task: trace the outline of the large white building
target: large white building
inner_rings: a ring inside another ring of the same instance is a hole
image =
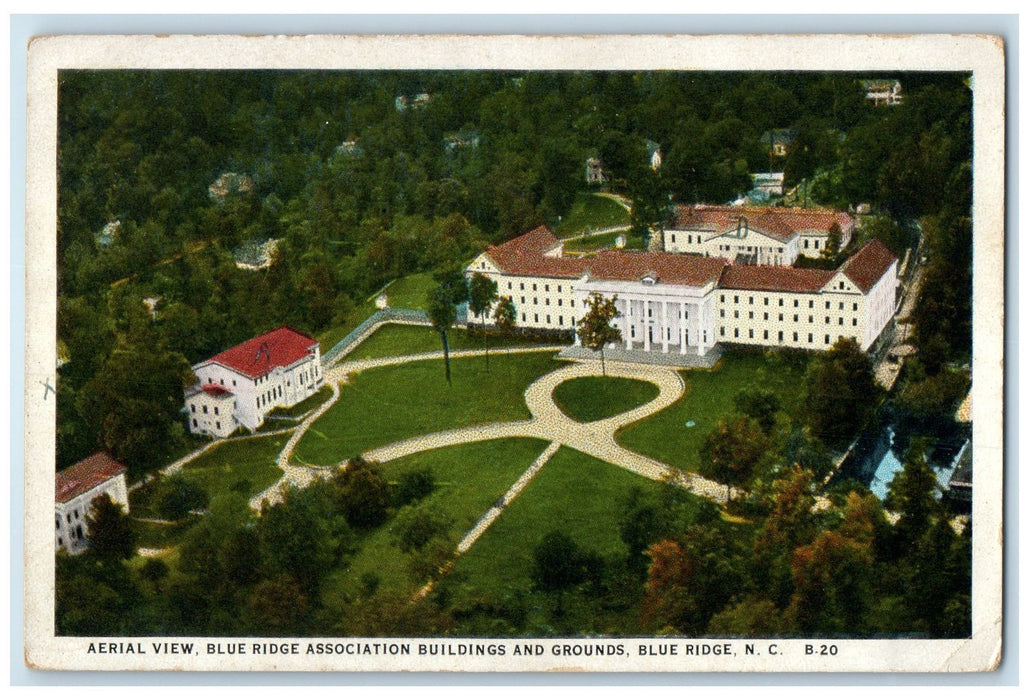
[[[126,480],[126,468],[105,453],[98,453],[56,474],[55,493],[55,545],[57,550],[64,550],[71,554],[77,554],[88,548],[88,532],[85,520],[95,499],[105,494],[115,503],[123,506],[127,513],[129,508],[128,492]]]
[[[829,349],[840,337],[853,337],[864,350],[873,344],[895,313],[898,259],[880,242],[873,239],[835,271],[737,263],[725,256],[604,250],[587,257],[564,257],[562,243],[545,226],[481,253],[466,270],[469,275],[479,272],[497,281],[499,296],[510,296],[516,308],[516,323],[522,327],[574,331],[593,292],[616,300],[621,315],[613,323],[621,329],[624,348],[651,352],[705,354],[717,342],[817,350]]]
[[[276,408],[293,406],[316,392],[324,382],[318,341],[287,327],[282,327],[231,348],[192,367],[198,382],[184,392],[190,432],[226,438],[240,426],[252,431],[262,425],[268,413]]]
[[[677,207],[675,214],[665,227],[663,242],[665,251],[719,257],[761,265],[790,266],[801,255],[820,258],[834,228],[840,233],[839,250],[845,248],[851,240],[855,226],[854,220],[848,213],[826,209],[702,205]]]

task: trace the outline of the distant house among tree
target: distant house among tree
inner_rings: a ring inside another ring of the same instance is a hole
[[[430,93],[424,92],[420,92],[413,95],[402,94],[395,97],[395,107],[396,111],[401,112],[411,109],[423,109],[428,105],[432,98]]]
[[[770,155],[774,157],[784,157],[787,155],[789,148],[796,136],[796,131],[792,129],[788,129],[780,128],[767,131],[763,134],[760,141],[768,146]]]
[[[607,181],[604,171],[603,163],[599,158],[591,157],[586,160],[586,180],[587,184],[602,184]]]
[[[158,307],[163,300],[163,296],[153,296],[149,297],[143,298],[142,303],[147,309],[152,319],[156,319],[158,315]]]
[[[747,194],[747,198],[752,201],[759,202],[766,202],[773,197],[782,196],[784,187],[784,172],[768,172],[766,173],[751,173],[751,177],[753,185],[751,191]]]
[[[876,106],[892,106],[902,104],[903,100],[902,87],[900,82],[894,79],[882,79],[880,80],[862,80],[861,83],[865,91],[866,100],[870,101]]]
[[[253,189],[253,182],[249,175],[230,172],[224,172],[208,188],[210,197],[217,202],[222,202],[231,194],[248,192]]]
[[[270,238],[263,242],[252,240],[245,242],[233,251],[234,260],[237,268],[254,271],[271,267],[280,239]]]
[[[71,554],[79,554],[89,547],[89,534],[86,530],[86,518],[95,499],[107,493],[113,503],[123,505],[127,513],[129,508],[128,493],[126,478],[127,469],[106,453],[100,452],[69,467],[56,474],[55,509],[55,541],[57,550],[64,550]]]
[[[338,145],[335,149],[335,155],[340,156],[358,157],[363,154],[363,150],[360,146],[357,138],[351,138]]]
[[[106,224],[101,230],[94,235],[95,242],[99,245],[105,247],[112,245],[116,241],[122,226],[120,220],[116,220]]]
[[[241,426],[252,431],[262,425],[268,413],[278,407],[290,407],[314,394],[324,384],[318,340],[286,327],[281,327],[222,352],[192,367],[198,381],[184,392],[190,432],[225,438]]]
[[[662,162],[662,156],[660,144],[651,140],[647,140],[645,145],[647,150],[649,164],[652,170],[656,171],[660,170]]]
[[[464,149],[473,149],[478,147],[480,142],[480,136],[478,132],[474,131],[466,131],[448,135],[444,139],[444,148],[449,154]]]

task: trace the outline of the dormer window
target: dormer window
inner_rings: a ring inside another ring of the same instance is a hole
[[[648,274],[641,279],[641,282],[646,285],[653,285],[657,282],[656,278],[652,275]]]

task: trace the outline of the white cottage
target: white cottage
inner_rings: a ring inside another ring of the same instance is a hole
[[[324,383],[318,340],[287,327],[282,327],[229,349],[192,367],[198,382],[184,392],[190,432],[224,438],[241,426],[252,431],[262,425],[268,413],[278,407],[292,406],[314,394]]]
[[[115,503],[123,506],[127,513],[129,508],[128,492],[126,480],[127,468],[105,453],[97,453],[56,474],[55,495],[55,545],[57,550],[63,550],[71,554],[77,554],[88,549],[88,533],[85,520],[95,499],[105,494]]]

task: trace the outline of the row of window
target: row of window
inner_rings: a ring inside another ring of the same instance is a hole
[[[559,326],[564,326],[564,316],[559,314],[557,324]],[[537,324],[540,323],[540,314],[533,314],[533,322]],[[552,316],[549,314],[545,314],[546,324],[552,324]],[[527,322],[527,314],[523,311],[521,314],[521,320],[523,323]],[[570,317],[570,326],[574,327],[576,322],[574,317]]]
[[[538,283],[531,283],[531,291],[538,291]],[[524,292],[526,287],[524,282],[519,282],[519,290]],[[561,294],[563,290],[563,285],[556,285],[556,291]],[[545,292],[549,292],[551,285],[548,283],[543,285]],[[507,286],[507,290],[513,290],[513,282],[508,281]]]
[[[198,423],[197,419],[193,419],[192,421],[192,425],[195,429],[196,428],[198,427]],[[221,430],[220,421],[215,422],[216,426],[216,430]]]
[[[736,304],[740,304],[740,295],[732,295],[732,303]],[[770,298],[766,296],[762,297],[764,307],[770,305]],[[747,305],[754,305],[755,296],[749,296],[747,299]],[[833,302],[825,301],[824,304],[826,310],[830,310]],[[838,310],[843,311],[845,307],[845,302],[838,302]],[[720,303],[726,303],[727,295],[720,294]],[[784,298],[778,297],[778,306],[784,306]],[[808,308],[814,309],[814,300],[808,300]],[[852,311],[858,311],[859,304],[855,302],[852,305]],[[794,299],[793,302],[794,309],[799,307],[799,299]]]
[[[800,314],[793,314],[793,323],[799,322]],[[736,309],[733,313],[733,318],[740,319],[740,312]],[[769,321],[769,313],[764,311],[762,320]],[[845,321],[844,317],[838,317],[838,325],[844,325]],[[778,313],[778,322],[784,322],[784,314]],[[858,319],[854,317],[851,319],[853,327],[858,325]],[[831,317],[825,316],[824,324],[831,324]],[[752,320],[755,318],[753,310],[748,313],[748,318]],[[723,308],[720,312],[720,317],[725,319],[726,313]],[[814,316],[809,314],[807,322],[812,324]]]
[[[219,379],[219,384],[223,386],[225,385],[225,381],[223,377]],[[208,376],[208,384],[213,384],[214,382],[212,377]],[[232,386],[237,386],[237,382],[234,378],[232,381]]]
[[[264,393],[264,394],[256,398],[256,407],[259,409],[268,404],[271,400],[283,397],[282,396],[282,387],[279,386]]]
[[[829,345],[833,342],[830,334],[824,334],[824,344]],[[800,342],[800,332],[793,332],[792,335],[793,342]],[[807,333],[807,343],[812,344],[815,342],[813,333]],[[779,330],[777,339],[779,343],[784,342],[784,332]],[[740,329],[735,327],[732,338],[740,338]],[[764,330],[762,340],[770,340],[770,335],[768,330]],[[720,337],[726,337],[726,327],[720,326]],[[754,330],[750,328],[748,335],[748,339],[755,339]],[[837,340],[844,338],[842,334],[837,336]],[[856,336],[849,336],[852,340],[857,341]]]
[[[563,299],[558,297],[556,306],[560,307],[563,306]],[[545,296],[544,301],[544,305],[549,307],[550,303],[550,298]],[[520,297],[520,302],[522,305],[526,305],[526,296]],[[538,297],[533,297],[532,302],[533,305],[539,305]],[[572,298],[569,302],[569,307],[574,307],[576,302]]]

